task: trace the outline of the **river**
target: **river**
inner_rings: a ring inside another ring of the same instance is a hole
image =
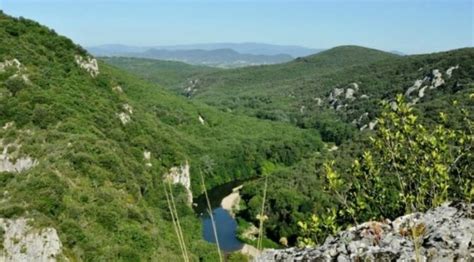
[[[225,252],[231,252],[239,250],[243,247],[243,243],[238,240],[236,236],[237,223],[236,223],[235,218],[230,215],[229,212],[221,207],[221,202],[223,198],[232,193],[232,189],[242,184],[242,181],[235,181],[215,187],[207,192],[211,203],[212,212],[216,223],[217,233],[221,250]],[[197,205],[194,209],[201,219],[203,228],[203,237],[207,242],[216,243],[213,229],[210,217],[207,211],[207,207],[206,200],[204,195],[201,195],[194,199],[194,201]]]

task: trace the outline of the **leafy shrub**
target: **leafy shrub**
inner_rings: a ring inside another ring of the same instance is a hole
[[[473,127],[466,110],[461,110],[466,127],[459,130],[452,130],[444,126],[447,121],[447,114],[440,113],[440,123],[431,128],[420,124],[411,106],[404,102],[403,95],[398,95],[396,107],[385,104],[385,109],[379,119],[379,125],[370,148],[354,161],[352,167],[346,171],[350,174],[344,178],[334,167],[334,162],[325,163],[327,187],[333,195],[339,202],[339,206],[332,209],[327,214],[314,215],[308,223],[301,221],[302,236],[299,241],[301,245],[313,244],[317,241],[322,239],[328,234],[333,234],[338,227],[371,219],[394,218],[403,214],[418,211],[425,211],[430,208],[435,207],[450,199],[459,199],[471,202],[474,196],[473,160],[472,147],[474,140],[471,131]]]

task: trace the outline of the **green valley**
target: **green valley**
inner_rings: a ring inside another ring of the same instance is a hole
[[[145,58],[121,57],[95,57],[74,41],[33,20],[8,15],[0,11],[0,261],[248,261],[268,248],[312,248],[349,227],[368,221],[387,221],[414,212],[424,212],[448,202],[470,204],[474,198],[474,135],[474,47],[416,55],[401,55],[355,45],[338,46],[324,50],[294,46],[263,45],[254,43],[226,44],[247,47],[252,57],[263,59],[252,46],[270,46],[276,50],[319,51],[315,54],[290,60],[290,55],[271,52],[272,64],[247,66],[240,53],[229,49],[237,68],[222,68]],[[412,237],[413,249],[419,248],[418,239],[428,232],[422,223],[400,227],[400,235]],[[215,244],[219,228],[230,236],[232,248],[223,248],[224,239]],[[379,228],[370,228],[374,246],[379,245]],[[228,63],[214,50],[207,50],[218,63]]]

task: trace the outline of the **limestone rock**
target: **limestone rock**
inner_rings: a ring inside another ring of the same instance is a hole
[[[0,228],[4,231],[3,236],[3,250],[0,250],[0,261],[10,262],[19,261],[38,261],[51,262],[56,261],[58,257],[62,252],[62,245],[56,230],[50,227],[40,229],[32,228],[30,225],[31,220],[23,218],[13,219],[8,219],[0,218]]]
[[[146,163],[145,164],[146,166],[151,167],[152,165],[150,161],[151,159],[151,153],[152,152],[145,150],[143,154],[144,154],[144,159]]]
[[[315,101],[317,106],[321,106],[322,104],[322,99],[318,97],[312,99]]]
[[[432,71],[432,77],[430,89],[434,89],[444,84],[445,82],[443,78],[442,77],[442,73],[437,69],[436,69]]]
[[[124,112],[120,112],[122,113],[118,113],[117,115],[122,123],[124,125],[125,125],[129,122],[131,121],[131,116]]]
[[[131,121],[131,116],[133,113],[133,107],[128,104],[123,104],[122,107],[124,111],[117,114],[117,115],[121,121],[123,125],[125,125],[129,122]]]
[[[379,222],[367,222],[339,233],[333,237],[328,237],[322,246],[311,248],[270,249],[265,251],[253,261],[270,261],[373,261],[415,261],[416,257],[415,245],[411,234],[407,234],[413,227],[422,228],[422,235],[418,238],[421,243],[419,250],[420,261],[474,261],[474,223],[473,214],[474,204],[459,203],[455,204],[448,203],[424,213],[415,213],[400,217],[393,221]]]
[[[3,150],[0,156],[0,172],[10,172],[19,173],[27,170],[37,165],[39,163],[35,160],[28,156],[18,156],[17,153],[18,149],[21,145],[14,143],[3,145],[3,143],[0,139],[0,146],[3,146]],[[16,148],[15,152],[9,152],[9,148]]]
[[[83,69],[85,70],[94,78],[99,75],[99,68],[97,60],[94,58],[87,56],[84,59],[82,56],[78,55],[76,55],[75,58],[76,63]]]
[[[457,66],[453,66],[449,68],[446,70],[446,74],[448,77],[449,78],[453,77],[452,76],[452,72],[457,69],[459,69],[459,65],[455,65]]]
[[[205,120],[204,119],[200,114],[198,117],[199,122],[203,125],[205,124]]]
[[[114,91],[118,93],[123,93],[123,90],[121,86],[119,85],[115,86],[111,89]]]
[[[186,162],[186,163],[177,167],[172,167],[167,174],[165,174],[164,178],[165,180],[169,180],[172,184],[181,184],[186,190],[188,194],[188,203],[192,205],[193,197],[191,187],[190,167],[187,161]]]
[[[8,60],[3,61],[5,62],[0,62],[0,72],[4,72],[8,67],[15,67],[17,70],[18,71],[23,69],[23,66],[18,59],[14,58],[16,59]]]

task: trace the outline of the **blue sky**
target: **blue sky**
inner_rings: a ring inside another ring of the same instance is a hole
[[[387,50],[396,50],[408,53],[421,53],[445,50],[469,46],[473,46],[473,0],[332,0],[309,0],[305,1],[291,0],[117,0],[0,0],[0,9],[10,15],[27,17],[53,28],[58,32],[85,46],[116,43],[141,46],[225,42],[261,42],[277,44],[291,44],[317,48],[328,48],[339,45],[352,44]]]

